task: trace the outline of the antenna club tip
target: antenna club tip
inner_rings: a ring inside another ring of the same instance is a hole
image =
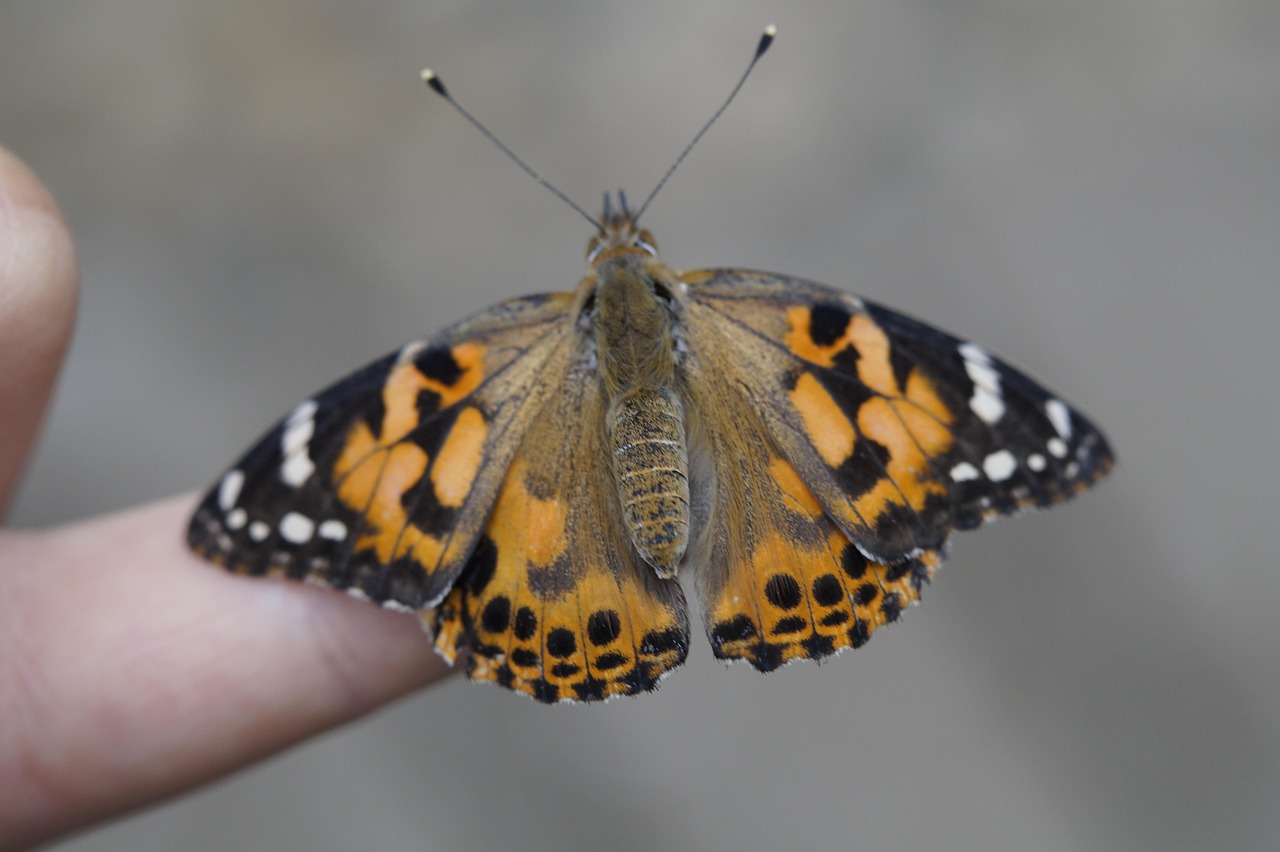
[[[420,79],[441,96],[448,97],[446,89],[437,74],[431,68],[425,68],[420,73]]]
[[[756,53],[757,58],[765,52],[770,46],[774,40],[777,34],[777,26],[773,24],[769,24],[764,29],[759,42]]]

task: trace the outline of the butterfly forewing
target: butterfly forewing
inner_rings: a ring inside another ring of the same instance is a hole
[[[743,390],[781,450],[831,518],[870,560],[893,564],[941,548],[952,530],[971,526],[986,517],[1064,499],[1100,477],[1111,466],[1111,453],[1099,431],[1062,401],[982,349],[910,319],[825,286],[769,273],[727,269],[684,273],[692,298],[688,321],[692,340],[718,335],[734,364]]]
[[[528,423],[555,382],[555,368],[547,368],[561,340],[573,331],[567,314],[571,293],[514,299],[384,358],[301,404],[226,473],[202,500],[189,526],[188,541],[196,552],[236,572],[305,578],[358,593],[380,603],[412,609],[433,606],[449,590],[474,546],[509,462]]]

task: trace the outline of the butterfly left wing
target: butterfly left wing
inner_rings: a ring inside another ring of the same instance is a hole
[[[469,649],[468,674],[473,680],[493,681],[543,702],[591,701],[652,690],[662,676],[685,661],[689,637],[684,597],[676,580],[662,579],[639,556],[625,531],[606,439],[604,397],[596,369],[594,342],[583,336],[574,357],[535,420],[530,424],[508,469],[476,552],[451,592],[436,610],[423,615],[441,654],[451,663],[459,653]]]
[[[765,428],[830,518],[870,560],[893,565],[943,547],[950,532],[1030,506],[1044,506],[1066,499],[1106,474],[1114,461],[1105,439],[1095,426],[1055,395],[983,349],[907,317],[824,285],[767,273],[724,269],[682,273],[690,294],[685,317],[690,341],[718,340],[746,399],[763,415]]]
[[[510,459],[530,419],[553,388],[548,378],[563,376],[574,326],[568,318],[572,292],[511,299],[374,363],[298,406],[220,479],[199,504],[188,529],[188,543],[199,554],[239,574],[275,574],[322,583],[389,606],[414,610],[433,606],[447,593],[474,549]]]

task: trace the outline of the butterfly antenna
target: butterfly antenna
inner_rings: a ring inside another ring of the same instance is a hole
[[[772,44],[777,34],[777,27],[771,24],[766,26],[761,36],[752,59],[726,99],[688,144],[642,204],[633,218],[633,222],[638,221],[653,199],[695,146],[726,109],[734,99],[759,60]]]
[[[499,139],[484,125],[457,102],[434,71],[430,69],[424,69],[421,73],[421,78],[429,87],[446,101],[485,137],[496,146],[514,163],[537,182],[550,191],[594,226],[602,233],[606,230],[603,225],[556,187],[537,173]]]

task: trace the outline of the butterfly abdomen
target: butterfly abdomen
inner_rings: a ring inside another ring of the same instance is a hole
[[[687,546],[689,527],[688,459],[682,405],[670,390],[645,387],[633,390],[616,399],[609,412],[608,422],[615,477],[628,533],[638,552],[663,577],[673,576]]]

